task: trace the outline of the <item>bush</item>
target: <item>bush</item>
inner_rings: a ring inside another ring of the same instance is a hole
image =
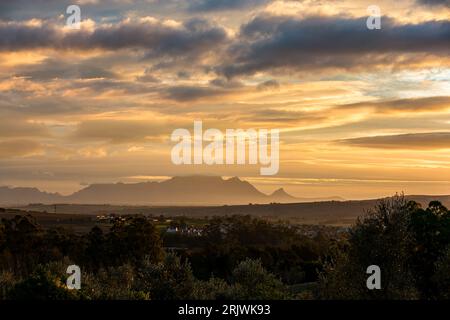
[[[192,295],[195,281],[191,268],[188,262],[182,262],[179,257],[173,254],[167,254],[164,261],[157,264],[153,264],[149,261],[142,267],[138,270],[138,289],[142,291],[150,293],[151,299],[156,300],[172,300],[193,299]]]
[[[211,277],[208,281],[196,281],[193,288],[192,295],[192,299],[197,300],[222,300],[226,299],[226,297],[230,296],[230,286],[223,279]]]
[[[450,299],[450,247],[448,247],[442,257],[436,262],[435,267],[435,273],[432,279],[437,289],[437,298],[446,300]]]
[[[83,298],[91,300],[149,300],[150,296],[148,292],[141,291],[137,289],[136,278],[136,272],[131,265],[122,265],[124,266],[112,267],[100,270],[96,273],[87,273],[83,274],[81,291]]]
[[[417,203],[406,201],[401,195],[380,202],[374,211],[369,212],[367,216],[357,222],[356,226],[352,229],[348,244],[345,248],[339,248],[329,255],[329,259],[324,264],[324,269],[320,276],[319,289],[321,298],[326,299],[430,299],[446,297],[449,290],[449,278],[445,273],[449,271],[449,257],[445,250],[450,245],[450,215],[447,209],[438,202],[431,202],[427,209],[423,210]],[[366,286],[367,275],[366,270],[369,265],[378,265],[381,270],[381,290],[368,290]]]
[[[76,290],[71,290],[67,289],[66,285],[60,277],[51,273],[47,268],[40,266],[32,275],[14,285],[11,290],[7,294],[7,299],[16,300],[70,300],[79,299],[79,296]]]
[[[233,270],[232,277],[231,299],[244,300],[277,300],[289,298],[289,292],[286,286],[272,274],[266,271],[259,260],[252,260],[248,259],[243,261]]]

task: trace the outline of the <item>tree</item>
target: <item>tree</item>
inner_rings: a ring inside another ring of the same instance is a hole
[[[435,271],[435,264],[445,255],[450,243],[450,214],[446,207],[442,205],[439,201],[432,201],[425,210],[417,206],[411,216],[411,224],[410,228],[414,238],[415,242],[414,250],[412,254],[412,266],[416,275],[417,285],[422,294],[423,298],[432,298],[438,296],[438,289],[435,282],[432,281]]]
[[[416,208],[415,204],[407,202],[403,196],[397,196],[380,201],[374,210],[369,211],[367,215],[357,221],[356,225],[352,228],[348,244],[342,248],[336,247],[323,271],[320,276],[319,286],[321,299],[413,299],[418,297],[410,262],[411,251],[414,244],[413,236],[410,231],[410,224],[411,214]],[[382,273],[381,290],[368,290],[366,283],[368,275],[365,270],[371,265],[376,265],[380,267]]]
[[[319,284],[321,298],[362,299],[433,299],[447,296],[448,289],[443,288],[441,283],[448,283],[448,278],[444,273],[449,271],[448,249],[450,244],[450,215],[448,211],[440,202],[434,201],[429,204],[428,208],[423,209],[415,202],[407,202],[403,196],[398,196],[381,201],[373,211],[363,218],[359,220],[353,229],[347,245],[342,248],[337,248],[324,265],[324,270],[321,274]],[[381,270],[381,290],[368,290],[366,286],[366,268],[371,265],[378,265]]]
[[[12,219],[2,219],[3,232],[3,245],[7,253],[10,257],[9,262],[9,267],[15,271],[16,273],[24,275],[31,271],[40,261],[41,257],[44,255],[42,251],[46,249],[43,245],[43,233],[41,228],[31,216],[21,216],[17,215]]]
[[[138,270],[138,290],[150,293],[151,300],[174,300],[193,299],[192,294],[194,287],[195,278],[188,262],[182,262],[179,257],[173,254],[167,254],[163,262],[156,264],[152,263],[149,261],[142,267]]]
[[[137,289],[138,285],[137,283],[136,270],[129,263],[124,265],[115,267],[109,267],[105,269],[101,269],[93,273],[87,272],[82,274],[82,281],[81,294],[85,299],[94,300],[149,300],[150,296],[148,292],[141,291]]]
[[[49,271],[46,267],[41,266],[28,277],[22,281],[18,282],[7,294],[7,299],[18,300],[73,300],[79,298],[76,290],[68,290],[62,279]]]
[[[287,289],[280,280],[275,277],[275,276],[264,269],[260,261],[256,260],[246,259],[239,264],[233,271],[232,278],[231,299],[244,300],[277,300],[289,298],[289,293]]]
[[[218,278],[212,277],[206,281],[198,281],[200,280],[195,281],[193,289],[191,296],[193,300],[224,300],[232,294],[230,292],[231,288],[225,280]]]
[[[87,245],[84,253],[84,257],[85,265],[90,265],[93,270],[97,271],[101,267],[107,264],[108,260],[106,248],[106,238],[104,235],[102,230],[97,226],[95,226],[90,231],[87,236]]]
[[[162,243],[159,234],[152,222],[151,222],[143,216],[129,216],[127,217],[120,217],[115,219],[108,236],[108,251],[110,254],[109,259],[113,265],[120,265],[129,262],[133,265],[138,265],[147,259],[152,262],[159,262],[163,257]]]
[[[10,291],[14,286],[16,284],[17,280],[13,273],[12,272],[4,271],[0,271],[0,300],[4,300],[8,298],[8,295]]]
[[[450,298],[450,247],[447,247],[444,253],[438,260],[434,265],[435,271],[432,277],[432,281],[436,290],[435,298],[449,300]]]

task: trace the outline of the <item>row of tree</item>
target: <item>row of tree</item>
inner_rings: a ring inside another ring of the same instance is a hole
[[[397,196],[380,202],[371,212],[359,219],[346,238],[330,238],[319,233],[313,238],[302,236],[296,227],[285,223],[273,223],[246,216],[219,217],[209,220],[200,237],[177,235],[162,237],[152,221],[143,216],[128,216],[115,219],[108,233],[95,226],[88,234],[79,235],[64,229],[43,229],[31,217],[19,216],[8,220],[4,219],[0,225],[0,298],[7,299],[267,299],[450,299],[450,212],[438,202],[432,202],[423,210],[418,204]],[[65,285],[67,265],[78,264],[82,270],[82,290],[68,290]],[[381,268],[381,290],[369,290],[366,285],[366,268],[375,264]],[[178,247],[167,250],[168,243]]]
[[[427,209],[422,209],[417,203],[406,201],[404,197],[397,196],[380,202],[377,207],[366,216],[358,221],[351,231],[348,241],[335,247],[324,262],[324,269],[320,276],[319,287],[318,291],[321,298],[330,299],[450,299],[450,211],[439,202],[431,202]],[[381,290],[368,290],[366,284],[366,268],[371,265],[376,265],[380,267],[381,273]]]
[[[43,229],[32,216],[17,216],[12,219],[3,219],[0,225],[0,277],[1,297],[11,299],[27,298],[84,299],[208,299],[212,298],[247,299],[279,299],[293,297],[288,285],[304,281],[306,277],[317,278],[316,268],[320,254],[327,246],[298,234],[291,226],[281,223],[275,224],[247,216],[236,216],[211,219],[204,228],[201,236],[195,237],[179,235],[177,239],[163,238],[151,219],[140,215],[136,216],[117,217],[107,233],[97,227],[86,234],[77,234],[62,228]],[[65,287],[66,267],[72,264],[80,265],[82,272],[82,291],[70,291]],[[168,245],[182,246],[187,243],[189,247],[179,250],[166,249]]]

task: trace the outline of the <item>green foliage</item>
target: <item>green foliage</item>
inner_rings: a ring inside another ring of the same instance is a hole
[[[450,243],[450,227],[448,210],[438,202],[431,202],[428,208],[423,211],[417,203],[407,202],[403,196],[397,196],[380,202],[378,206],[365,217],[357,222],[356,226],[352,230],[347,246],[335,249],[324,263],[324,269],[320,276],[319,287],[321,299],[431,299],[446,295],[442,291],[449,291],[450,286],[443,290],[442,285],[436,285],[438,278],[443,282],[447,281],[443,273],[447,265],[444,253],[446,248]],[[382,290],[368,290],[366,286],[367,275],[366,270],[369,265],[378,265],[382,273]]]
[[[68,290],[62,278],[50,272],[47,268],[41,266],[27,278],[15,284],[7,293],[6,298],[13,300],[74,300],[79,298],[78,294],[76,290]]]
[[[289,290],[275,275],[270,273],[264,268],[259,260],[246,259],[238,264],[233,270],[231,279],[229,284],[222,279],[213,277],[206,281],[195,281],[192,293],[190,299],[208,300],[214,299],[251,300],[263,299],[274,300],[287,299],[291,297]]]
[[[194,273],[198,278],[205,280],[211,276],[227,279],[231,278],[233,268],[240,262],[248,258],[260,261],[267,270],[280,276],[284,282],[291,284],[304,281],[315,281],[317,277],[317,264],[321,254],[328,245],[329,240],[325,238],[310,239],[302,235],[295,226],[284,223],[272,223],[249,216],[237,216],[217,217],[211,219],[204,230],[202,242],[196,249],[188,252],[188,257],[193,267]]]
[[[151,298],[154,300],[170,300],[191,299],[195,281],[190,265],[186,261],[182,262],[179,257],[178,257],[173,254],[167,254],[164,261],[157,264],[153,264],[149,261],[138,270],[139,285],[139,289],[146,292],[151,292]]]
[[[0,225],[0,270],[12,270],[16,275],[25,276],[31,273],[37,265],[47,263],[51,261],[59,261],[68,256],[89,270],[95,271],[102,267],[122,265],[128,263],[137,265],[148,259],[155,262],[161,261],[163,254],[162,244],[159,233],[151,222],[143,216],[131,216],[124,218],[117,218],[110,230],[105,236],[99,227],[95,227],[86,235],[77,235],[65,229],[58,228],[44,230],[29,216],[17,216],[12,219],[3,219]]]
[[[195,281],[191,296],[192,299],[197,300],[221,300],[225,299],[230,296],[230,287],[225,280],[218,278],[212,277],[206,281],[198,281],[200,280]]]
[[[243,261],[233,270],[232,281],[231,296],[228,298],[240,300],[251,300],[249,299],[258,300],[277,300],[289,298],[289,292],[286,286],[272,274],[266,271],[263,267],[260,261],[257,261],[248,259]]]
[[[436,299],[442,299],[449,300],[450,298],[450,247],[447,247],[444,253],[438,260],[435,264],[435,272],[432,277],[432,281],[436,289]]]
[[[99,227],[95,226],[87,235],[87,242],[83,261],[83,265],[90,265],[91,269],[97,271],[99,268],[107,266],[109,261],[108,254],[108,246],[107,239]]]
[[[446,254],[446,250],[450,244],[450,212],[439,202],[433,200],[425,210],[417,206],[411,215],[411,224],[410,228],[415,240],[411,261],[413,270],[416,275],[417,287],[421,291],[423,298],[431,298],[439,296],[438,289],[432,280],[435,272],[435,264]]]
[[[1,273],[0,271],[0,300],[4,300],[8,298],[8,295],[17,282],[17,280],[13,273],[11,272],[6,271],[2,271]]]
[[[109,241],[108,246],[114,250],[114,256],[110,256],[110,259],[113,265],[118,265],[123,264],[124,261],[128,261],[134,265],[137,265],[146,259],[152,262],[157,262],[161,260],[163,256],[162,244],[159,235],[154,225],[149,220],[142,216],[135,216],[133,217],[124,217],[116,218],[109,234]]]
[[[3,254],[0,258],[0,262],[7,267],[2,269],[11,270],[22,275],[30,273],[33,269],[35,264],[40,263],[39,259],[44,255],[43,250],[44,246],[43,235],[42,231],[39,225],[35,222],[33,218],[29,216],[16,216],[12,219],[2,219],[1,243]]]
[[[294,227],[286,223],[272,223],[246,216],[234,216],[222,218],[214,218],[202,224],[204,231],[202,236],[189,236],[177,235],[174,246],[186,244],[188,249],[178,251],[179,255],[165,254],[161,238],[151,219],[139,215],[116,217],[108,233],[95,226],[88,234],[76,234],[67,229],[57,228],[43,229],[31,216],[18,216],[0,223],[0,269],[3,273],[1,299],[18,284],[17,291],[26,284],[35,283],[35,271],[38,267],[46,270],[46,275],[54,278],[49,284],[54,283],[58,289],[63,281],[57,282],[55,279],[66,279],[65,268],[71,264],[80,265],[82,272],[82,288],[75,298],[86,299],[220,299],[227,297],[250,298],[251,284],[244,282],[242,277],[237,282],[233,269],[246,259],[258,260],[263,271],[258,285],[268,284],[268,292],[274,297],[286,297],[276,286],[281,283],[278,279],[290,284],[314,279],[319,257],[328,240],[321,238],[316,241],[300,235]],[[187,222],[182,218],[176,220],[177,226],[187,226]],[[49,293],[54,286],[47,285]],[[54,295],[48,294],[49,299]]]
[[[106,269],[101,269],[95,273],[84,273],[82,276],[82,282],[81,293],[84,299],[93,300],[149,300],[150,296],[148,292],[141,291],[136,288],[136,273],[134,269],[131,265],[128,264],[116,267],[110,267]]]
[[[166,253],[160,236],[151,219],[141,216],[116,217],[108,233],[96,226],[88,234],[77,234],[62,228],[44,229],[28,216],[18,216],[0,223],[0,299],[49,299],[128,300],[237,299],[360,299],[450,299],[450,213],[440,202],[432,202],[424,210],[416,203],[407,201],[401,195],[382,201],[357,222],[346,237],[332,237],[319,231],[313,239],[303,236],[298,227],[281,222],[273,223],[247,216],[214,217],[206,222],[201,236],[178,235],[169,239],[170,244],[177,248]],[[66,268],[72,264],[80,265],[82,270],[82,290],[67,290],[65,283],[67,277]],[[367,290],[367,268],[370,264],[381,267],[381,290]],[[188,222],[180,218],[176,226],[187,226]]]

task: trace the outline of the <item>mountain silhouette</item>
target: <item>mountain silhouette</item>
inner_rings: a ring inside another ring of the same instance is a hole
[[[283,189],[285,188],[279,188],[270,195],[271,199],[272,198],[278,202],[293,202],[297,200],[299,200],[289,194]]]
[[[57,193],[46,193],[34,188],[12,188],[4,187],[0,188],[0,204],[15,205],[33,203],[45,203],[104,204],[165,205],[203,205],[263,203],[280,202],[280,203],[299,202],[306,199],[295,198],[281,188],[269,195],[261,192],[251,184],[236,177],[225,179],[219,176],[177,176],[161,182],[125,183],[105,184],[92,184],[68,196],[63,196]]]
[[[149,182],[130,184],[121,183],[113,184],[95,184],[90,186],[75,193],[67,198],[68,201],[74,203],[123,203],[146,204],[230,204],[254,202],[270,202],[270,197],[262,193],[249,183],[241,180],[237,177],[226,180],[220,177],[212,176],[189,176],[185,177],[176,177],[160,182]]]
[[[17,187],[19,188],[0,187],[0,204],[12,204],[39,203],[53,203],[63,201],[64,197],[57,193],[51,193],[43,192],[35,188]]]

